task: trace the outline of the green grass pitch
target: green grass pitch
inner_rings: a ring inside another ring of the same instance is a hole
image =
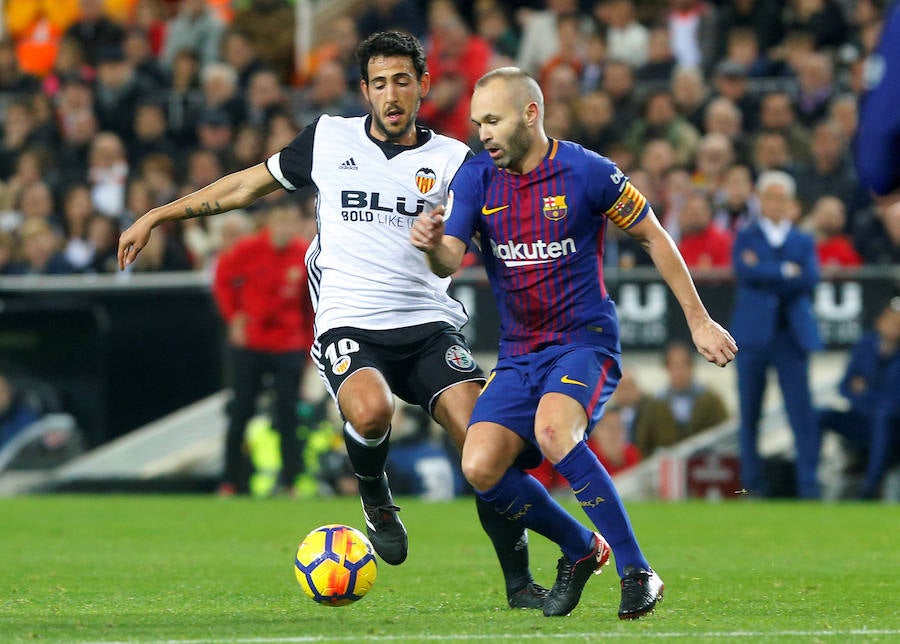
[[[654,614],[636,622],[620,622],[616,616],[620,589],[613,564],[589,581],[580,604],[568,618],[545,618],[538,612],[506,609],[499,570],[489,543],[478,527],[472,498],[439,504],[399,498],[411,543],[409,559],[399,568],[380,563],[377,582],[367,598],[340,609],[316,605],[303,595],[291,571],[296,544],[311,529],[324,523],[346,523],[364,529],[358,499],[260,500],[178,496],[55,496],[0,499],[0,641],[165,642],[579,642],[612,640],[793,642],[900,641],[900,507],[883,505],[740,502],[628,505],[643,549],[666,582],[667,597]],[[532,568],[539,583],[552,584],[558,551],[541,536],[531,535]]]

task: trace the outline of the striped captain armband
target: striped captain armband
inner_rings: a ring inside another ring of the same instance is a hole
[[[628,228],[635,223],[647,204],[647,199],[628,181],[625,185],[618,198],[610,208],[604,214],[615,224],[623,230]]]

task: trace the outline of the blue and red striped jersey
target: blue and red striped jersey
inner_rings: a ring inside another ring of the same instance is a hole
[[[496,167],[485,151],[464,162],[451,183],[447,207],[445,233],[465,241],[479,239],[484,263],[500,314],[500,357],[522,355],[548,346],[576,342],[586,342],[603,346],[614,355],[620,354],[617,314],[603,282],[601,254],[607,219],[625,230],[640,221],[650,209],[648,202],[617,166],[608,159],[571,142],[551,139],[547,155],[534,170],[521,176]]]

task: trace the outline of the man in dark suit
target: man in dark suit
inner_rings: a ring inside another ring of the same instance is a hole
[[[768,171],[761,174],[757,183],[762,217],[738,233],[733,248],[733,260],[737,284],[736,304],[731,332],[742,349],[737,361],[741,419],[740,434],[742,480],[745,488],[753,493],[766,494],[762,463],[757,446],[758,428],[768,367],[775,366],[795,441],[797,494],[804,498],[818,498],[819,490],[816,474],[820,444],[820,437],[809,386],[809,354],[822,346],[812,308],[812,290],[820,278],[813,238],[792,225],[798,210],[796,199],[796,184],[789,174],[779,171]]]

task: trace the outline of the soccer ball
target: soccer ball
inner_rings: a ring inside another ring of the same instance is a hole
[[[376,578],[377,566],[373,547],[367,538],[359,531],[346,525],[330,524],[315,529],[306,536],[300,544],[296,554],[294,571],[298,582],[306,595],[316,602],[327,606],[343,606],[361,599],[371,588]]]

